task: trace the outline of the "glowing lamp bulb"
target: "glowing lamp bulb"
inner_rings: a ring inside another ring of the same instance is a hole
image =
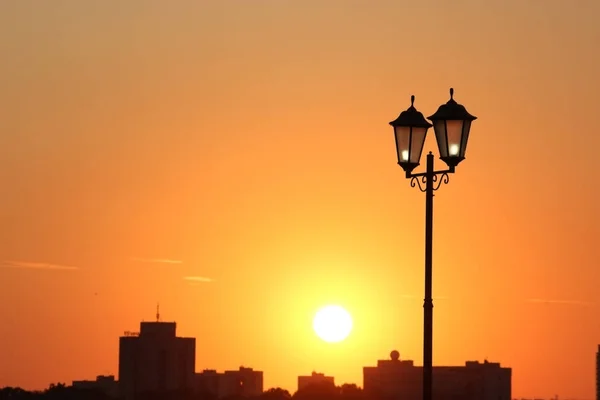
[[[456,144],[451,144],[449,147],[449,155],[452,156],[457,156],[459,152],[459,146]]]
[[[402,161],[408,161],[409,159],[409,154],[408,150],[403,150],[401,153],[401,157]]]

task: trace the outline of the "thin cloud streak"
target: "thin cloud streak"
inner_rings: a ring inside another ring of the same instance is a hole
[[[133,257],[132,260],[133,261],[144,263],[148,263],[169,264],[183,264],[183,261],[179,260],[168,259],[152,258],[143,258]]]
[[[207,283],[214,282],[214,279],[206,277],[198,276],[185,276],[187,277],[183,277],[183,279],[189,282],[198,283]]]
[[[35,262],[19,261],[5,261],[0,261],[0,268],[28,269],[47,270],[77,270],[80,268],[73,266],[69,266],[56,264]]]
[[[563,300],[541,299],[535,298],[533,299],[526,299],[526,301],[531,303],[546,304],[556,304],[577,305],[591,305],[592,303],[590,302],[574,300]]]

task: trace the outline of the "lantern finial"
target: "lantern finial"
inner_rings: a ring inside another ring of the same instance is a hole
[[[411,95],[411,106],[414,106],[415,96],[413,95]]]
[[[454,89],[452,88],[450,88],[450,97],[452,101],[453,99]]]

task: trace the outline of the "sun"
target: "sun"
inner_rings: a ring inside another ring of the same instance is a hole
[[[353,324],[352,318],[348,311],[337,305],[328,305],[318,310],[313,321],[313,328],[317,336],[326,342],[331,343],[339,342],[347,338],[352,330]]]

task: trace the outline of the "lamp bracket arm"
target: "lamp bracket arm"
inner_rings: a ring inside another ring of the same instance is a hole
[[[436,176],[437,175],[444,175],[451,174],[455,173],[455,168],[450,168],[446,170],[434,171],[433,170],[432,175]],[[410,179],[413,178],[425,177],[425,179],[428,175],[428,172],[421,172],[419,173],[406,173],[406,178]]]

